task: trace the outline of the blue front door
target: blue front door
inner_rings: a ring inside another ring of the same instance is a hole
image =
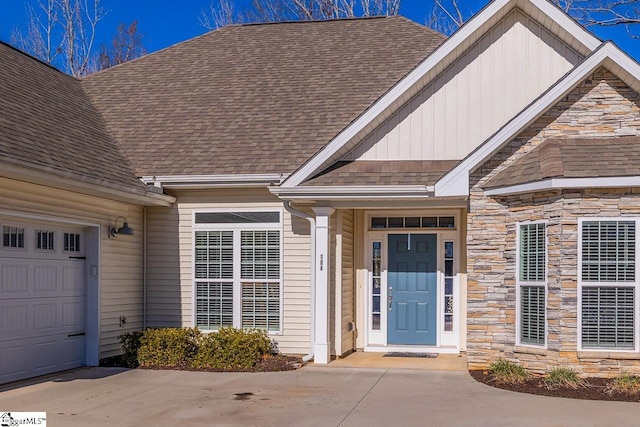
[[[387,340],[388,344],[406,345],[436,345],[437,301],[437,236],[432,234],[389,234],[388,239],[388,270],[387,281],[389,302],[387,306],[388,316]]]

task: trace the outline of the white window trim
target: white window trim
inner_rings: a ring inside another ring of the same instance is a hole
[[[280,312],[279,327],[278,331],[266,331],[269,335],[278,336],[283,335],[284,325],[284,210],[271,207],[257,207],[253,208],[213,208],[193,209],[192,213],[191,272],[192,298],[192,326],[197,327],[197,302],[195,269],[195,235],[197,231],[233,231],[234,256],[233,273],[233,328],[242,329],[242,298],[241,259],[239,255],[241,251],[240,239],[241,231],[266,231],[275,230],[279,231],[280,259],[280,284],[279,289],[280,295],[279,308]],[[279,223],[237,223],[229,224],[207,223],[196,224],[196,213],[225,213],[227,212],[277,212],[279,216]],[[205,333],[217,332],[217,330],[206,330]]]
[[[544,220],[538,221],[526,221],[516,222],[516,268],[515,272],[516,280],[516,345],[526,347],[541,348],[548,349],[548,265],[549,261],[548,252],[548,221]],[[520,267],[521,269],[520,254],[521,250],[520,245],[521,226],[543,224],[545,227],[545,254],[544,277],[544,281],[524,281],[520,279]],[[521,295],[523,286],[540,286],[544,287],[545,318],[544,319],[544,345],[538,345],[521,341],[521,303],[522,297]]]
[[[7,251],[7,253],[26,252],[29,250],[30,246],[29,237],[30,239],[30,225],[18,222],[4,222],[0,224],[0,234],[4,239],[4,227],[17,228],[17,229],[22,228],[24,233],[23,238],[23,247],[18,247],[6,246],[2,243],[0,243],[0,250]]]
[[[639,301],[640,263],[637,258],[640,253],[640,243],[638,227],[640,226],[640,217],[588,217],[578,218],[577,265],[577,328],[578,332],[577,341],[577,345],[578,351],[599,352],[616,352],[621,353],[638,352],[640,349],[640,336]],[[636,224],[636,230],[635,249],[636,253],[635,282],[587,282],[586,287],[624,287],[635,288],[634,297],[634,348],[619,348],[603,347],[599,348],[593,347],[584,348],[582,345],[582,290],[583,286],[582,275],[582,234],[583,222],[595,222],[605,221],[634,221]]]

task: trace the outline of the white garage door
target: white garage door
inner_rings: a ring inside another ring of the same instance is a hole
[[[85,277],[84,233],[82,229],[47,223],[30,223],[0,219],[2,238],[0,245],[0,383],[4,383],[72,368],[83,365],[85,357]]]

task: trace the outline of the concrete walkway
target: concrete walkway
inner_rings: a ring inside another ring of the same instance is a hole
[[[631,426],[640,423],[640,403],[613,403],[550,398],[514,393],[496,389],[475,382],[467,372],[391,369],[324,368],[307,367],[291,372],[254,374],[132,370],[128,371],[114,368],[86,368],[37,381],[19,383],[0,390],[0,411],[47,411],[48,427],[59,426],[242,426],[570,426]]]

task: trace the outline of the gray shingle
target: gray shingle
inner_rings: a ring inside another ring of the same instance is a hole
[[[226,27],[158,52],[85,78],[82,82],[137,171],[138,175],[181,175],[291,172],[313,155],[413,68],[444,40],[443,36],[401,17],[233,26]]]
[[[50,173],[96,180],[102,185],[114,184],[141,189],[145,187],[135,176],[133,168],[106,129],[104,121],[82,89],[79,81],[4,44],[0,43],[0,119],[0,160],[5,162],[31,165],[35,168],[46,168]]]
[[[443,175],[457,165],[460,161],[438,160],[436,161],[365,161],[339,162],[330,168],[306,182],[302,185],[309,186],[357,186],[380,185],[433,185]]]
[[[511,164],[486,184],[486,188],[504,187],[560,177],[569,178],[580,178],[587,177],[591,178],[625,176],[640,176],[640,137],[610,137],[602,138],[549,139]]]

